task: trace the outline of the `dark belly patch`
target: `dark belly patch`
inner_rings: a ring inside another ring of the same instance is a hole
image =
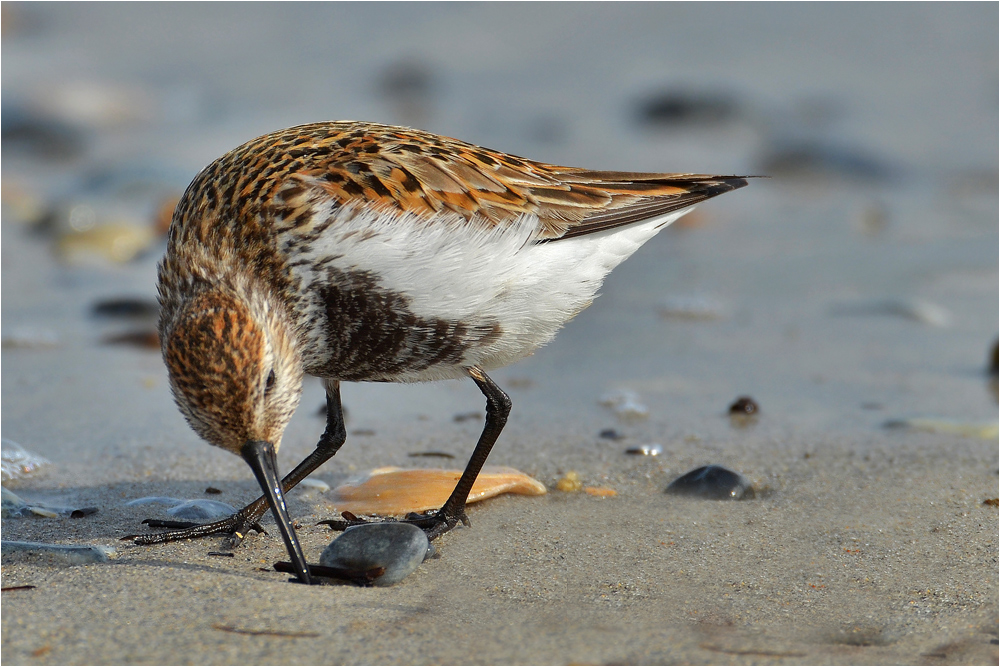
[[[323,335],[319,338],[327,344],[327,354],[315,355],[324,361],[316,368],[307,369],[310,373],[347,381],[393,380],[396,376],[423,371],[435,366],[456,366],[470,348],[487,346],[499,339],[503,332],[498,322],[474,325],[460,321],[419,317],[412,312],[408,298],[400,293],[385,289],[374,275],[365,271],[349,272],[330,268],[323,283],[315,288],[314,302],[325,316],[325,322],[310,322],[309,327],[321,326]]]

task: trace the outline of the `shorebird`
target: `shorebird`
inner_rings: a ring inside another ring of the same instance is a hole
[[[241,456],[251,467],[265,495],[227,519],[207,525],[134,538],[145,545],[225,532],[235,547],[270,507],[300,581],[310,583],[310,572],[284,503],[284,494],[336,453],[346,439],[340,396],[341,381],[415,382],[470,377],[487,398],[485,425],[468,465],[448,500],[438,511],[410,519],[434,538],[466,519],[468,493],[506,422],[512,401],[485,373],[521,359],[552,339],[561,327],[591,303],[607,274],[660,230],[704,200],[747,185],[744,177],[693,174],[596,171],[545,164],[417,130],[363,122],[335,121],[293,127],[256,138],[212,162],[189,184],[174,213],[165,257],[159,267],[160,341],[175,401],[194,430],[209,443]],[[304,374],[321,377],[326,391],[327,425],[314,451],[279,483],[275,453],[299,400]]]

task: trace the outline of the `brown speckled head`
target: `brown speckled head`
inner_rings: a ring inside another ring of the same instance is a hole
[[[302,372],[293,339],[281,314],[262,299],[231,294],[220,288],[206,290],[189,299],[161,325],[163,352],[175,400],[194,430],[210,443],[238,454],[248,441],[267,441],[278,447],[284,430],[298,404],[301,392]]]

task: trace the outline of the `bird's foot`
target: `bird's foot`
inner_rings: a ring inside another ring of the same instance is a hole
[[[308,564],[310,576],[341,580],[365,587],[372,586],[373,581],[384,574],[385,567],[376,567],[365,570],[332,567],[315,564]],[[274,571],[295,574],[295,570],[292,563],[285,561],[274,562]]]
[[[420,514],[412,512],[402,519],[398,519],[386,517],[376,517],[369,519],[361,518],[349,512],[342,512],[342,520],[333,519],[321,521],[318,525],[328,525],[332,530],[341,531],[354,526],[372,523],[395,522],[399,521],[412,524],[422,529],[430,542],[453,528],[459,523],[471,528],[471,523],[463,509],[456,512],[450,512],[443,508],[441,509]]]
[[[130,540],[139,545],[147,545],[160,544],[221,534],[227,535],[226,546],[231,549],[239,546],[248,533],[252,530],[259,533],[266,533],[255,517],[245,515],[240,511],[225,519],[208,524],[194,524],[187,522],[182,522],[151,519],[146,519],[142,523],[154,528],[170,528],[174,529],[163,533],[132,535],[121,538],[124,542]]]

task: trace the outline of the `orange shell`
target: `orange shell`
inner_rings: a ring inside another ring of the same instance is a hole
[[[413,469],[406,470],[394,467],[383,467],[371,471],[366,478],[356,482],[344,484],[333,490],[333,504],[337,511],[346,511],[359,515],[375,514],[385,516],[397,516],[440,508],[450,495],[461,475],[461,470]],[[485,468],[477,478],[467,502],[471,503],[505,493],[513,493],[525,495],[543,495],[547,490],[542,483],[521,472],[511,468]]]

